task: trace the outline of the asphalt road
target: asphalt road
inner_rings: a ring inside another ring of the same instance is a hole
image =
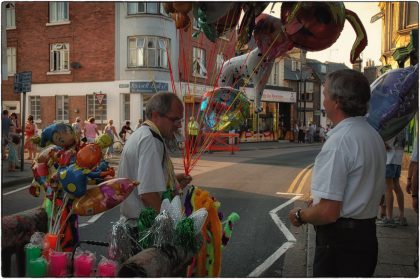
[[[320,147],[301,146],[296,148],[241,151],[231,155],[227,153],[219,153],[205,154],[192,172],[193,184],[206,189],[221,202],[221,210],[227,217],[232,211],[240,214],[240,220],[234,228],[232,238],[228,245],[223,251],[222,277],[281,277],[283,261],[289,239],[294,236],[284,228],[288,227],[287,213],[293,205],[293,198],[308,195],[308,189],[296,187],[291,190],[291,185],[305,168],[313,163]],[[107,241],[112,222],[119,220],[119,206],[100,215],[79,218],[81,240],[90,240]],[[31,197],[22,184],[3,191],[2,200],[2,215],[12,214],[39,206],[43,199]],[[97,251],[97,258],[107,252],[102,248],[90,246],[85,248]],[[175,169],[182,170],[182,158],[174,158]]]

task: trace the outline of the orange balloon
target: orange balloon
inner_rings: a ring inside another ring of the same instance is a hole
[[[102,157],[102,153],[101,149],[98,144],[90,143],[85,146],[78,151],[76,157],[76,164],[80,167],[90,169],[94,168],[100,161]]]
[[[176,12],[175,11],[175,10],[172,3],[170,2],[164,2],[162,3],[163,7],[163,10],[164,8],[165,12],[169,14],[170,13]]]
[[[127,178],[116,178],[100,183],[97,187],[89,189],[83,196],[74,200],[72,208],[73,209],[73,213],[81,216],[85,216],[94,215],[103,212],[112,208],[119,204],[128,197],[128,196],[139,183],[139,182],[134,181]]]
[[[190,23],[190,19],[188,15],[187,14],[179,13],[172,13],[171,16],[175,21],[175,25],[177,29],[182,29],[188,27]]]

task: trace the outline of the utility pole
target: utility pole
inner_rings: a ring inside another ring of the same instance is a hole
[[[304,107],[303,110],[303,125],[307,126],[306,125],[306,73],[304,77],[303,72],[305,68],[306,62],[306,52],[308,51],[300,49],[300,63],[301,61],[300,74],[299,87],[300,98],[302,98],[302,92],[303,94]],[[299,111],[302,111],[301,108],[300,104],[299,107]],[[302,84],[303,81],[303,90],[300,90],[302,88],[301,84]],[[299,119],[300,120],[301,120],[300,116]]]

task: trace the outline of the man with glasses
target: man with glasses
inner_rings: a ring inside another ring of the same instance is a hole
[[[162,200],[166,198],[172,199],[175,195],[180,193],[183,188],[193,179],[189,176],[184,174],[175,174],[173,166],[168,152],[168,148],[165,142],[170,141],[174,139],[174,135],[182,126],[183,115],[184,109],[181,101],[174,93],[157,93],[147,102],[146,109],[146,120],[128,139],[123,150],[118,170],[118,177],[126,177],[140,182],[139,185],[121,205],[121,212],[124,217],[129,218],[138,218],[140,211],[146,207],[152,208],[159,212]]]

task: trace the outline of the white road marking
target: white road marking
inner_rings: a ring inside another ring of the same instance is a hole
[[[30,186],[31,185],[26,185],[28,186],[21,187],[17,189],[11,191],[3,194],[3,196],[5,196],[21,191],[29,188]]]
[[[105,212],[103,212],[98,214],[97,214],[90,218],[87,222],[80,224],[79,223],[79,228],[81,228],[92,224],[98,220]]]
[[[274,222],[279,228],[281,232],[285,235],[287,241],[269,257],[261,264],[250,273],[247,277],[258,277],[269,268],[273,265],[273,263],[279,259],[286,251],[295,245],[297,239],[293,235],[287,228],[276,213],[296,200],[300,198],[301,195],[297,195],[291,199],[275,208],[270,211],[269,213]]]

